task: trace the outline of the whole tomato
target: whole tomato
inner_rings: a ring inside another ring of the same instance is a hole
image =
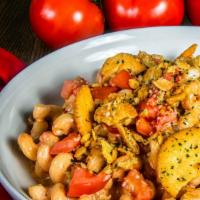
[[[89,0],[32,0],[30,7],[30,22],[33,30],[39,38],[43,40],[47,45],[53,48],[58,48],[71,43],[87,38],[101,34],[104,32],[104,18],[102,13],[98,6]]]
[[[188,16],[190,19],[193,25],[200,25],[200,0],[186,0],[186,9]]]
[[[132,28],[137,27],[155,26],[174,25],[178,25],[181,23],[184,16],[184,0],[104,0],[103,4],[105,13],[109,27],[113,30],[119,30]]]

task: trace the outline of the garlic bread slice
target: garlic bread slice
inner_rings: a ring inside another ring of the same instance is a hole
[[[183,187],[187,185],[190,181],[199,176],[200,176],[200,128],[192,128],[188,129],[182,130],[169,137],[163,144],[159,152],[158,157],[157,170],[158,178],[165,190],[169,193],[174,197],[176,197]]]

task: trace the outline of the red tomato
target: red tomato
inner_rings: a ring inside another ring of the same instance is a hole
[[[95,4],[88,0],[32,0],[30,8],[30,19],[31,25],[33,30],[39,38],[43,40],[49,46],[54,48],[58,48],[77,41],[104,33],[104,19],[103,15],[101,11]]]
[[[71,96],[70,95],[74,94],[76,97],[76,95],[78,91],[82,85],[87,84],[87,83],[84,79],[79,77],[80,78],[78,78],[71,80],[65,80],[62,87],[61,92],[60,94],[62,98],[67,99]]]
[[[141,116],[148,119],[155,119],[157,115],[158,109],[158,108],[159,107],[150,105],[146,102],[142,102],[139,107],[140,111],[141,111],[140,116]]]
[[[106,98],[110,93],[113,93],[118,91],[118,88],[116,87],[104,86],[106,87],[97,87],[91,88],[91,92],[94,99],[98,99],[102,100]]]
[[[174,76],[174,73],[170,72],[169,72],[165,74],[164,73],[164,77],[165,79],[170,81],[173,80]]]
[[[0,90],[2,89],[5,84],[9,81],[19,72],[25,67],[25,63],[19,59],[11,53],[2,48],[0,48]]]
[[[137,132],[145,136],[150,136],[153,132],[153,128],[150,123],[151,122],[148,122],[145,118],[141,117],[139,117],[136,122],[136,128]]]
[[[122,89],[130,89],[129,82],[130,77],[131,79],[131,75],[129,74],[130,73],[124,70],[121,71],[112,78],[110,82],[112,86],[116,86]]]
[[[171,123],[173,123],[177,121],[177,112],[171,109],[170,107],[166,106],[161,106],[160,110],[159,110],[155,125],[157,131],[161,130],[161,129],[165,128],[165,126]]]
[[[193,25],[200,25],[200,1],[198,0],[186,0],[186,10],[189,17]]]
[[[131,192],[132,195],[134,200],[149,200],[153,199],[154,194],[154,190],[153,189],[150,185],[144,178],[140,172],[135,169],[133,169],[128,173],[127,177],[125,177],[123,184],[122,182],[122,187],[123,187],[130,192]]]
[[[104,187],[110,178],[110,175],[106,174],[103,172],[99,173],[98,175],[94,175],[85,169],[78,167],[77,167],[74,172],[72,179],[69,185],[69,189],[68,194],[69,197],[79,197],[82,195],[87,194],[91,194],[95,193],[104,188]]]
[[[184,15],[184,0],[105,0],[104,3],[105,16],[107,17],[108,24],[112,30],[119,30],[132,28],[137,27],[155,26],[174,25],[178,25],[182,22]]]
[[[67,136],[67,137],[60,141],[54,144],[50,151],[50,152],[51,155],[55,155],[61,153],[67,153],[72,151],[76,149],[80,144],[81,137],[80,135],[75,133],[72,133]]]

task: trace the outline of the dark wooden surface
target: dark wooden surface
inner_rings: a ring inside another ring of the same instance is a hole
[[[4,48],[12,52],[28,64],[29,64],[48,53],[51,51],[46,45],[35,36],[31,29],[29,22],[29,10],[30,0],[0,0],[0,47]]]

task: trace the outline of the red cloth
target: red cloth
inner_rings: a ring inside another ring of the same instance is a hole
[[[0,92],[5,85],[8,81],[9,81],[18,73],[24,68],[25,68],[26,64],[10,52],[2,48],[0,48]]]
[[[0,185],[0,199],[5,200],[13,200],[9,195],[5,189]]]

